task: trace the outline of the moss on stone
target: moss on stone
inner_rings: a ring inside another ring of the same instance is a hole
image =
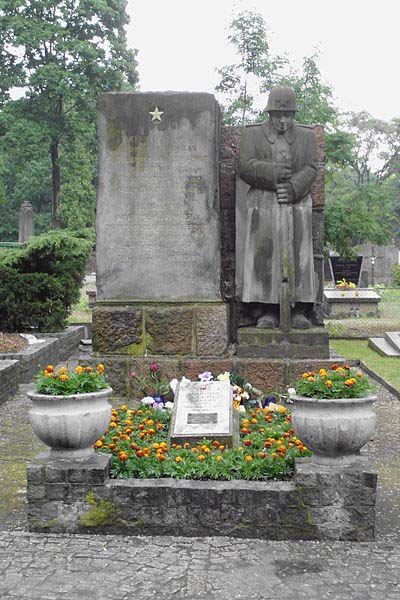
[[[117,507],[112,502],[102,499],[98,503],[96,500],[93,491],[90,491],[86,497],[86,500],[91,507],[90,511],[80,516],[79,520],[79,524],[84,527],[98,527],[102,526],[113,525],[117,523]]]
[[[32,526],[37,530],[43,530],[53,528],[58,526],[59,525],[59,521],[58,520],[54,518],[47,521],[37,520],[36,520],[32,522]]]

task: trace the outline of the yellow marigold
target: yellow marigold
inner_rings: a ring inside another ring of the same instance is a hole
[[[201,453],[198,457],[198,461],[200,461],[200,462],[205,460],[205,456],[202,454]]]
[[[175,461],[178,463],[183,461],[181,460],[183,460],[181,456],[177,456],[175,459]]]
[[[282,414],[286,413],[286,408],[284,406],[280,405],[278,408],[278,412],[282,413]]]
[[[254,458],[250,455],[246,455],[245,457],[245,461],[247,462],[251,462],[253,459]]]
[[[50,372],[45,371],[45,377],[52,377],[52,373]]]
[[[117,425],[113,420],[111,423],[110,421],[109,427],[112,428],[116,428],[117,426]]]
[[[356,383],[356,380],[354,378],[350,378],[346,380],[344,381],[346,382],[344,382],[346,386],[351,387]]]
[[[101,440],[97,440],[94,444],[94,448],[100,448],[104,445],[103,444]]]
[[[302,376],[303,379],[307,379],[309,377],[309,373],[308,372],[304,372],[302,375]]]
[[[78,365],[75,369],[76,373],[80,374],[83,373],[84,369],[83,367],[79,365],[79,367]]]
[[[364,374],[360,371],[358,372],[357,373],[357,377],[362,377],[363,375]]]
[[[60,380],[63,381],[67,381],[68,379],[68,375],[64,374],[63,373],[60,377]]]
[[[339,366],[338,368],[337,366],[336,372],[337,372],[341,374],[343,374],[344,370],[343,368]]]
[[[331,380],[328,379],[325,383],[325,386],[329,388],[332,388],[333,384]]]
[[[219,463],[222,459],[222,456],[220,455],[219,454],[216,458],[216,459]]]
[[[120,406],[119,409],[121,411],[125,411],[127,410],[127,406],[124,404]]]
[[[307,377],[307,381],[312,382],[316,381],[314,380],[316,379],[312,376],[308,376],[310,377]]]
[[[66,367],[62,367],[59,369],[59,373],[61,374],[65,374],[67,373],[67,369]]]
[[[103,372],[105,368],[103,364],[99,363],[101,364],[98,364],[96,368],[98,372],[102,373]]]
[[[52,365],[47,365],[46,370],[46,371],[50,372],[50,373],[54,371],[54,366]]]
[[[86,366],[85,369],[86,372],[88,373],[92,372],[92,368],[90,366]]]
[[[323,378],[327,377],[327,371],[325,369],[321,368],[319,371],[319,375]]]

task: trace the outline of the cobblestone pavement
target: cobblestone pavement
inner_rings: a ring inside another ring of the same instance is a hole
[[[377,538],[375,543],[321,542],[276,542],[219,538],[140,537],[31,534],[26,529],[24,506],[25,480],[25,464],[40,450],[40,444],[33,435],[27,420],[29,404],[25,394],[27,386],[21,386],[20,393],[12,401],[0,406],[0,600],[139,600],[156,599],[215,600],[278,600],[282,599],[313,600],[400,600],[400,437],[397,432],[400,419],[400,402],[381,388],[377,405],[378,423],[376,434],[366,451],[378,473]]]

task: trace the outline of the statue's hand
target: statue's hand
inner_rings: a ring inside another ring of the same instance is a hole
[[[276,165],[276,176],[278,184],[280,183],[289,181],[292,175],[292,168],[290,163],[288,162],[283,162]]]
[[[278,202],[281,203],[292,203],[294,200],[294,194],[292,185],[289,183],[281,183],[277,185],[277,192]]]

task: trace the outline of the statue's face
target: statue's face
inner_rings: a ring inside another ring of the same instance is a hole
[[[294,111],[270,111],[269,113],[272,123],[274,127],[279,133],[283,133],[287,131],[292,125],[294,120]]]

